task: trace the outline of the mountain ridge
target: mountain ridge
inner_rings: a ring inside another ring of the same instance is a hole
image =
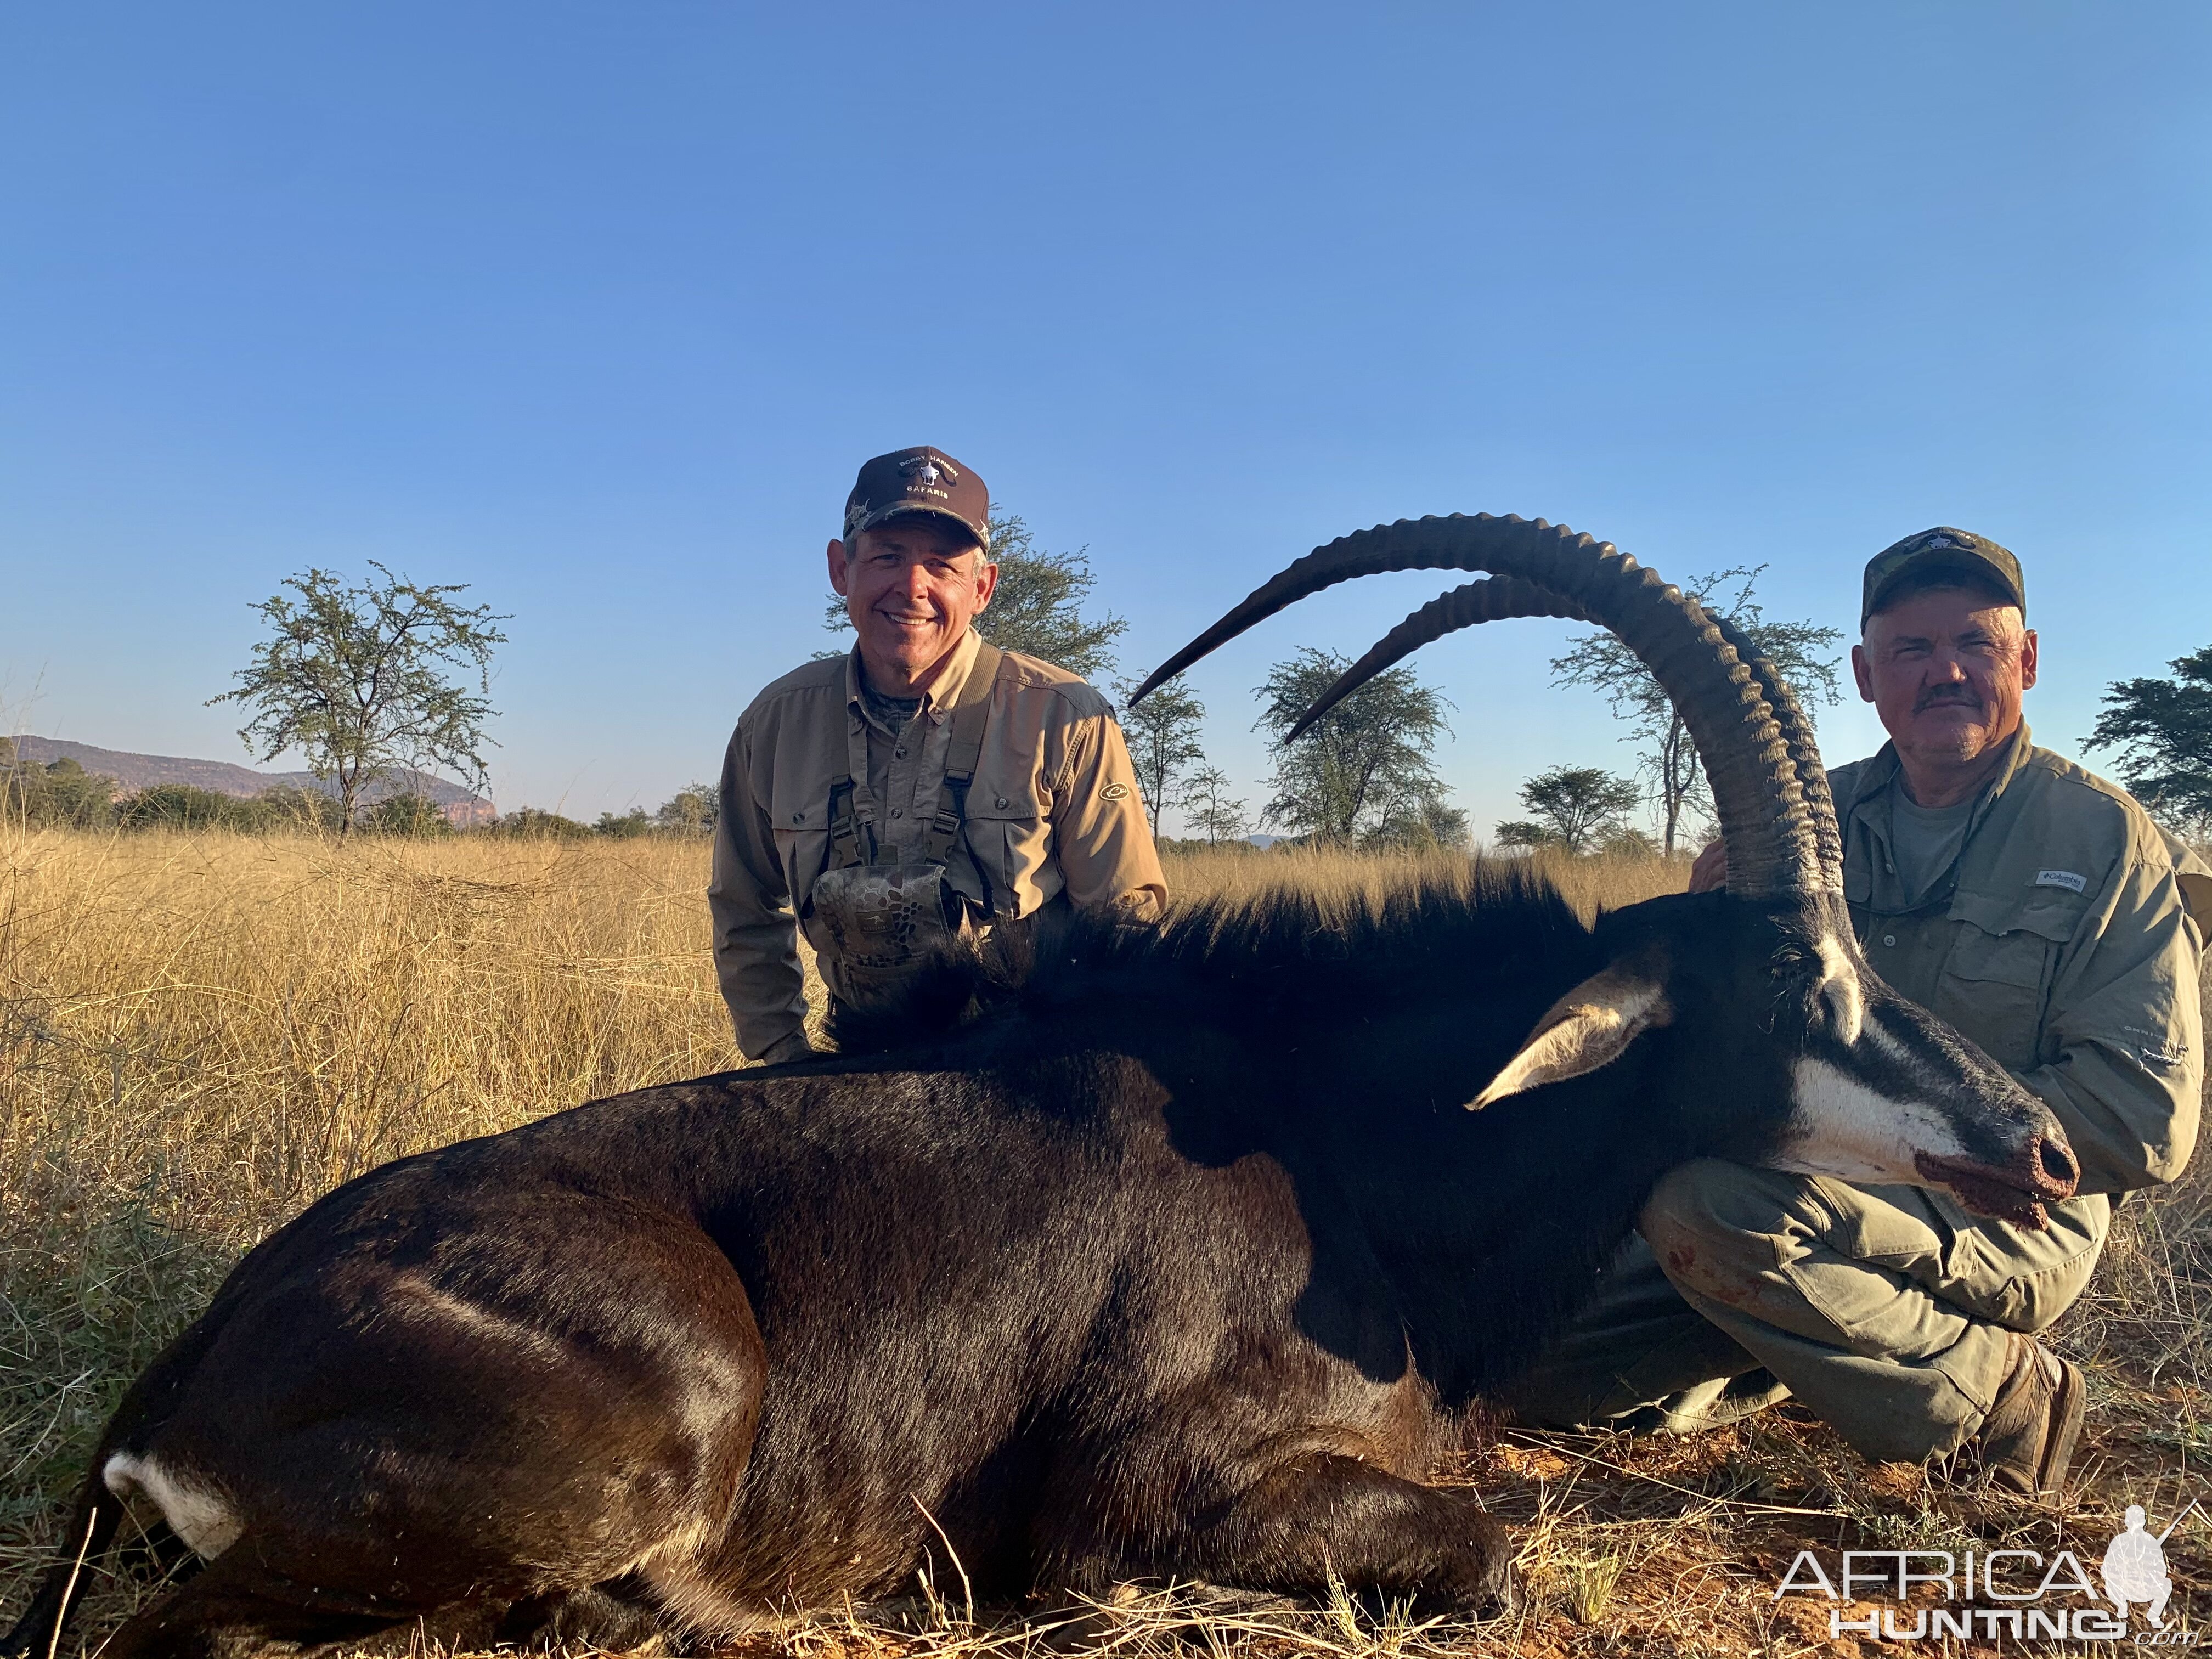
[[[43,765],[64,759],[76,761],[88,774],[112,778],[124,793],[133,793],[159,784],[179,784],[241,799],[251,798],[273,787],[287,787],[335,793],[309,771],[264,773],[233,763],[114,750],[72,741],[17,734],[0,741],[11,742],[17,757]],[[494,805],[463,786],[431,774],[407,769],[393,780],[372,786],[364,792],[363,799],[370,803],[398,793],[418,793],[431,799],[457,827],[489,822],[497,815]]]

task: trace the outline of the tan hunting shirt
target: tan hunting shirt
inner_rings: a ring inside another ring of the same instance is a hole
[[[2212,910],[2212,871],[2161,831],[2124,791],[2032,743],[2023,727],[2002,769],[1975,804],[1956,860],[1917,903],[1905,890],[1893,859],[1893,784],[1899,766],[1893,745],[1829,774],[1845,842],[1844,892],[1868,957],[1888,984],[1954,1025],[2050,1104],[2083,1166],[2078,1204],[2095,1207],[2100,1232],[2107,1195],[2173,1179],[2195,1146],[2204,1070],[2198,963]]]
[[[831,990],[840,988],[834,939],[812,920],[809,894],[829,863],[831,781],[848,770],[849,742],[865,738],[868,787],[876,803],[878,836],[886,847],[919,844],[937,807],[951,740],[951,713],[977,655],[978,636],[969,633],[904,732],[893,733],[869,716],[861,698],[858,652],[810,663],[767,686],[741,716],[726,752],[708,896],[718,976],[744,1054],[776,1060],[798,1051],[806,1011],[795,933],[803,928]],[[976,913],[1003,921],[1029,916],[1062,894],[1078,908],[1121,905],[1141,920],[1159,915],[1166,886],[1123,736],[1105,699],[1074,675],[1033,657],[1009,652],[1000,660],[962,833],[945,866],[945,878]]]

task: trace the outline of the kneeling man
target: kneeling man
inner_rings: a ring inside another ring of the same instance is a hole
[[[2198,972],[2212,875],[2121,789],[2030,742],[2021,702],[2038,671],[2019,563],[1994,542],[1939,528],[1898,542],[1867,566],[1854,674],[1892,739],[1875,757],[1829,774],[1844,841],[1844,892],[1864,953],[1887,982],[1953,1024],[2053,1108],[2083,1166],[2077,1197],[2051,1207],[2049,1227],[2035,1231],[1970,1213],[1945,1194],[1698,1162],[1677,1169],[1656,1188],[1603,1290],[1559,1347],[1511,1394],[1523,1416],[1537,1421],[1696,1431],[1796,1395],[1869,1458],[1912,1461],[1966,1450],[1962,1466],[2022,1495],[2057,1489],[2082,1421],[2081,1373],[2034,1340],[2086,1287],[2121,1194],[2178,1176],[2196,1140],[2203,1068]],[[1720,886],[1726,867],[1717,845],[1698,861],[1693,890]]]
[[[867,461],[846,504],[842,537],[828,542],[829,574],[859,636],[850,654],[810,663],[767,686],[742,714],[726,752],[709,896],[718,975],[743,1054],[773,1064],[811,1054],[796,935],[803,928],[834,999],[860,1006],[892,993],[934,945],[1028,919],[1052,903],[1114,908],[1134,921],[1158,918],[1167,891],[1125,743],[1107,701],[1073,674],[1040,659],[988,645],[970,626],[989,603],[998,574],[988,546],[988,490],[973,472],[935,449],[920,447]]]

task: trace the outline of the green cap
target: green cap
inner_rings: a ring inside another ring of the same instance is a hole
[[[1921,584],[1937,577],[1960,577],[2003,594],[2026,615],[2024,580],[2018,560],[2008,550],[1989,539],[1945,526],[1907,536],[1875,556],[1864,568],[1861,630],[1909,578]]]

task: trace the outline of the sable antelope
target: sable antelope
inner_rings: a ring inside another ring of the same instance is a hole
[[[1727,627],[1609,546],[1545,524],[1480,516],[1407,522],[1350,536],[1299,561],[1160,670],[1157,681],[1302,594],[1370,570],[1443,566],[1496,573],[1410,620],[1382,654],[1467,621],[1541,612],[1602,621],[1639,653],[1682,709],[1707,765],[1729,854],[1727,892],[1657,899],[1583,925],[1548,887],[1494,867],[1338,919],[1297,899],[1188,908],[1155,933],[1081,920],[1034,936],[1030,961],[946,963],[913,994],[942,1018],[899,1035],[896,1009],[876,1020],[885,1050],[642,1091],[383,1167],[333,1192],[246,1255],[204,1313],[135,1384],[103,1435],[70,1522],[68,1555],[106,1548],[127,1506],[171,1530],[207,1565],[121,1627],[111,1658],[318,1647],[416,1627],[451,1642],[716,1634],[784,1609],[892,1593],[934,1549],[952,1551],[980,1592],[1164,1575],[1310,1593],[1334,1571],[1354,1587],[1476,1607],[1506,1591],[1507,1543],[1470,1494],[1419,1485],[1470,1401],[1523,1365],[1586,1291],[1663,1171],[1696,1156],[1949,1188],[1973,1207],[2033,1225],[2076,1174],[2057,1122],[1997,1066],[1877,980],[1856,948],[1839,890],[1837,829],[1812,737],[1787,690]],[[64,1564],[4,1644],[17,1656],[58,1639],[78,1577]]]

